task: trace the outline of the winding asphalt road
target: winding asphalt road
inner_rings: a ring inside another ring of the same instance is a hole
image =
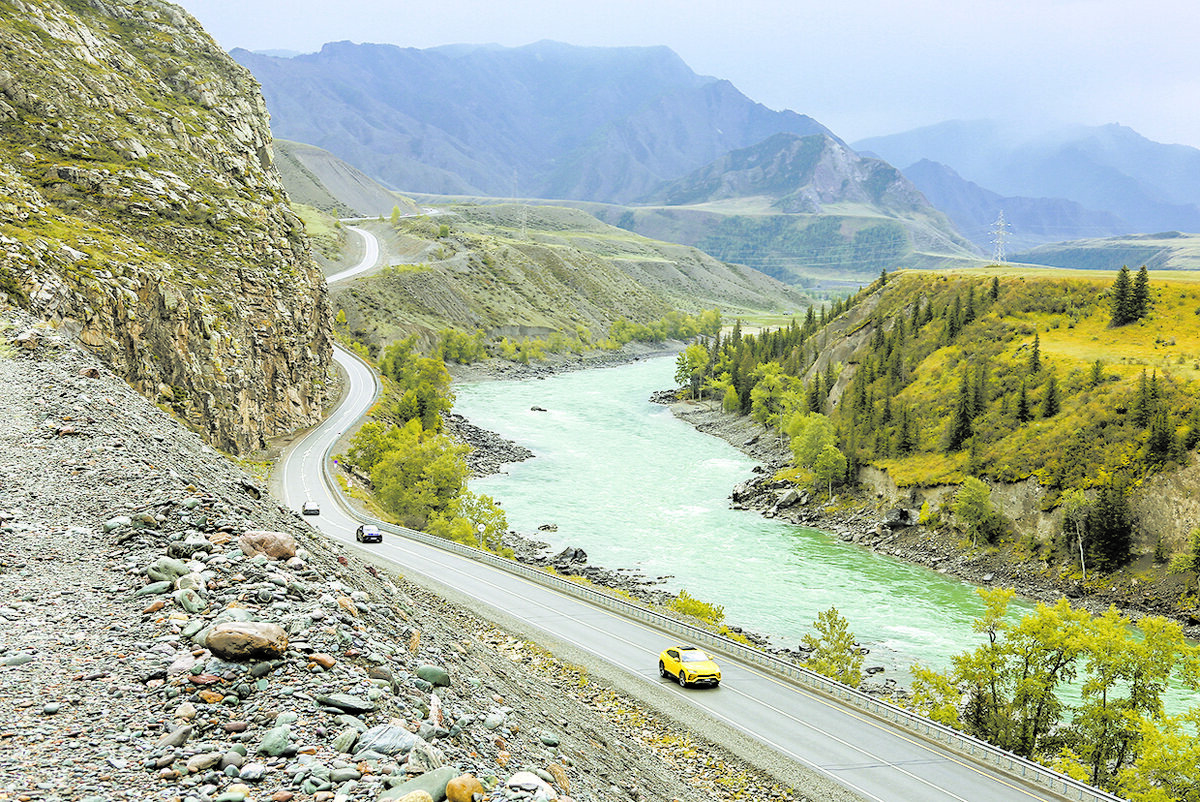
[[[724,679],[718,689],[684,690],[657,675],[657,654],[676,638],[667,633],[494,567],[396,535],[386,535],[383,543],[369,547],[370,552],[402,567],[406,576],[423,575],[436,585],[471,589],[476,601],[495,610],[498,620],[517,620],[527,632],[543,632],[550,642],[563,642],[628,674],[625,690],[643,688],[657,705],[665,700],[669,710],[693,710],[708,720],[720,722],[770,754],[776,765],[789,764],[795,774],[811,777],[811,785],[797,787],[819,799],[933,802],[996,802],[1012,800],[1058,800],[1064,798],[1029,785],[818,692],[792,684],[728,657],[719,657]],[[335,359],[348,375],[348,393],[333,415],[292,446],[281,461],[276,480],[284,503],[295,510],[309,498],[321,504],[321,514],[306,519],[332,539],[352,543],[358,520],[338,505],[326,483],[320,462],[337,439],[375,400],[379,385],[370,368],[339,347]],[[331,284],[372,268],[379,250],[368,231],[352,228],[367,239],[366,259],[354,268],[328,278]]]

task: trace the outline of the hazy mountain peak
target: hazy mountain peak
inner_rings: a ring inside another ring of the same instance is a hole
[[[730,152],[700,170],[665,185],[648,200],[669,205],[687,205],[743,197],[763,197],[771,199],[774,207],[786,213],[818,213],[826,205],[836,203],[861,203],[892,211],[909,210],[928,206],[920,194],[894,167],[880,160],[860,156],[835,137],[824,133],[801,136],[789,133],[777,133],[753,146]]]
[[[1127,126],[1115,123],[1098,126],[1063,126],[1047,130],[1010,122],[981,120],[977,121],[951,121],[890,136],[871,138],[855,143],[855,148],[871,150],[894,164],[914,165],[925,158],[952,167],[961,177],[999,195],[1028,204],[1039,199],[1057,204],[1055,224],[1039,231],[1014,229],[1016,235],[1030,235],[1033,241],[1061,240],[1124,233],[1170,230],[1200,231],[1200,149],[1153,142]],[[1039,212],[1033,219],[1050,220]]]
[[[728,82],[695,74],[669,47],[582,47],[542,40],[519,48],[459,45],[423,50],[341,42],[326,44],[319,53],[285,61],[234,49],[231,54],[252,71],[262,86],[276,136],[325,148],[388,186],[405,191],[570,198],[623,202],[644,194],[659,183],[694,170],[730,150],[745,147],[779,131],[803,134],[831,132],[810,118],[789,111],[775,112],[746,98]]]

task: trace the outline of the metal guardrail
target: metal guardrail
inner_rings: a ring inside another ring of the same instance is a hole
[[[1122,798],[1083,783],[1054,770],[824,676],[804,667],[779,658],[764,651],[686,623],[617,597],[593,589],[548,572],[490,552],[433,535],[380,521],[370,520],[384,531],[490,565],[607,609],[637,621],[645,622],[697,644],[702,644],[726,656],[763,669],[803,686],[839,700],[1009,775],[1037,785],[1071,800],[1083,802],[1122,802]],[[330,473],[331,454],[328,450],[322,459],[322,473],[327,486],[348,513],[357,518],[368,521],[353,511],[340,485]]]

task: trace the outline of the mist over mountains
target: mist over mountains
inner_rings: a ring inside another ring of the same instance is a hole
[[[1161,231],[1200,231],[1200,149],[1152,142],[1123,126],[1077,127],[1046,133],[999,121],[953,121],[894,135],[860,140],[851,147],[815,119],[790,111],[774,111],[746,97],[727,81],[698,75],[667,47],[590,48],[545,41],[517,48],[488,45],[455,45],[421,50],[376,44],[330,43],[316,53],[293,56],[231,51],[260,81],[276,137],[320,147],[392,189],[406,192],[553,199],[632,205],[699,205],[768,196],[772,214],[824,215],[839,204],[901,221],[910,231],[910,251],[924,249],[927,234],[911,235],[913,213],[936,241],[970,243],[967,250],[990,255],[996,220],[1003,212],[1011,252],[1048,243]],[[782,135],[821,144],[827,173],[805,171],[812,165],[765,144]],[[747,166],[747,155],[769,152],[778,156]],[[927,224],[940,211],[949,222]],[[961,259],[959,243],[948,254]]]
[[[230,55],[251,70],[262,86],[276,136],[322,147],[394,188],[408,191],[581,199],[621,203],[644,195],[661,183],[702,166],[733,149],[746,147],[781,131],[801,135],[832,132],[810,118],[790,111],[775,112],[746,98],[727,81],[697,75],[668,48],[584,48],[544,41],[521,48],[459,45],[422,50],[392,46],[341,42],[325,45],[319,53],[283,59],[235,49]]]
[[[999,121],[951,121],[898,134],[861,140],[852,144],[859,151],[872,153],[897,166],[976,243],[990,241],[990,224],[1002,209],[1017,244],[1031,245],[1046,242],[1144,232],[1200,231],[1200,149],[1152,142],[1125,126],[1069,127],[1046,133]]]

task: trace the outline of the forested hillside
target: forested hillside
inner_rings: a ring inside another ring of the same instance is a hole
[[[866,465],[883,469],[897,487],[914,489],[984,480],[992,486],[1034,480],[1040,489],[1042,512],[1061,507],[1078,519],[1080,544],[1089,565],[1111,571],[1150,549],[1164,559],[1187,551],[1192,520],[1148,528],[1131,513],[1131,495],[1147,478],[1187,465],[1200,438],[1200,341],[1195,320],[1200,313],[1200,285],[1193,280],[1150,280],[1145,270],[1084,278],[1012,273],[908,274],[881,279],[855,297],[834,306],[827,320],[815,315],[786,328],[751,336],[737,332],[686,352],[686,374],[733,411],[749,414],[791,441],[796,462],[789,478],[829,489],[854,481]],[[1035,556],[1070,561],[1072,552],[986,506],[978,516],[954,519],[980,543],[1030,536]]]

